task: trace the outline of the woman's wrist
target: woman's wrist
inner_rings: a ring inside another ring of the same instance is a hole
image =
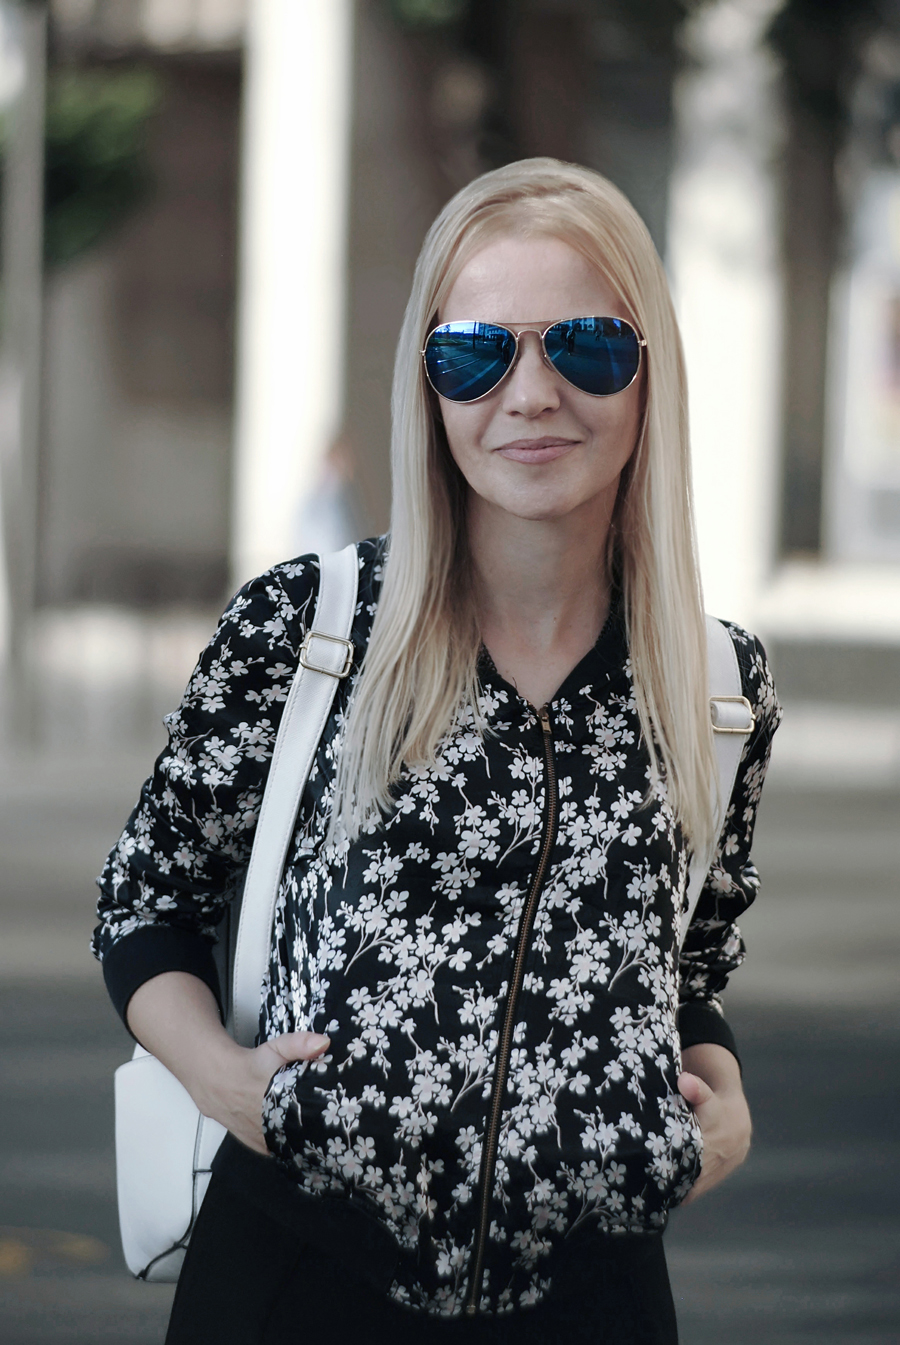
[[[739,1063],[731,1051],[717,1043],[699,1043],[686,1048],[682,1051],[682,1066],[685,1071],[695,1075],[703,1080],[713,1092],[720,1095],[732,1092],[743,1092],[741,1073]]]
[[[139,987],[132,997],[127,1010],[128,1025],[140,1043],[167,1067],[185,1087],[200,1110],[209,1116],[217,1104],[219,1084],[232,1062],[243,1050],[231,1037],[222,1024],[215,998],[207,985],[197,977],[185,972],[166,972],[152,978]]]
[[[236,1043],[222,1027],[219,1034],[210,1034],[194,1045],[183,1071],[185,1076],[180,1079],[203,1115],[217,1117],[221,1115],[226,1099],[228,1086],[232,1083],[235,1063],[248,1054],[247,1050]]]

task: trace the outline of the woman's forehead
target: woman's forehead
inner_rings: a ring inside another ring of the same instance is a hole
[[[603,275],[576,249],[560,238],[503,236],[487,243],[466,259],[441,306],[440,319],[446,321],[482,317],[514,326],[553,322],[561,317],[594,314],[612,314],[617,302],[615,291]]]

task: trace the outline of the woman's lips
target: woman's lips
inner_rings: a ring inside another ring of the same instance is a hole
[[[538,464],[552,461],[562,456],[575,447],[578,441],[567,440],[558,438],[544,438],[535,440],[518,440],[504,445],[495,450],[501,457],[529,464]]]

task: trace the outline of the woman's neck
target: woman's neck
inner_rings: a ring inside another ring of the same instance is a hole
[[[535,706],[548,702],[566,677],[596,642],[610,608],[610,587],[605,565],[609,520],[586,508],[557,521],[520,519],[477,498],[470,499],[469,538],[476,608],[482,639],[501,675]]]

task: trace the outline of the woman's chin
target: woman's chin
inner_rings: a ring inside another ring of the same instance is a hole
[[[606,513],[604,503],[597,495],[584,496],[578,493],[534,490],[496,492],[487,498],[473,493],[491,519],[492,524],[502,525],[504,517],[522,522],[561,524],[569,520],[574,523],[583,519],[586,512]]]

